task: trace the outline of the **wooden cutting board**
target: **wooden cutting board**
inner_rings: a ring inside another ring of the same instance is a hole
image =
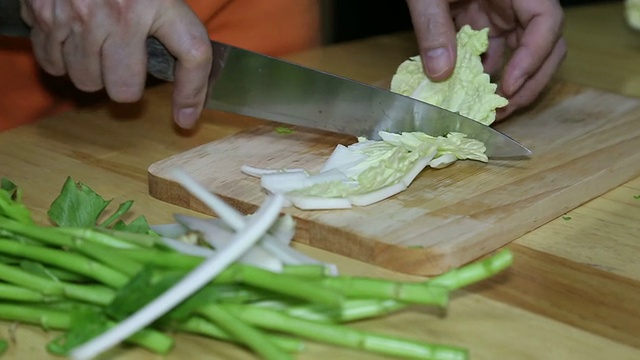
[[[560,82],[549,90],[538,104],[522,115],[497,125],[498,129],[518,140],[533,151],[531,159],[516,161],[491,161],[487,164],[471,161],[460,161],[445,169],[424,171],[406,191],[377,204],[345,210],[303,211],[292,208],[285,209],[299,221],[296,241],[401,272],[424,275],[438,274],[487,254],[512,240],[640,174],[640,100]],[[207,214],[207,209],[170,179],[169,170],[178,165],[243,212],[252,212],[265,198],[257,179],[242,174],[239,167],[244,164],[266,168],[299,167],[316,171],[338,143],[350,144],[356,139],[305,129],[297,128],[293,134],[278,134],[271,124],[247,130],[229,137],[206,144],[155,163],[149,167],[149,189],[153,197]]]

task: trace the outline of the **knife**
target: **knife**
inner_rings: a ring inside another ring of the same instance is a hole
[[[487,156],[494,158],[523,158],[531,155],[531,151],[510,137],[492,128],[453,112],[400,94],[317,70],[215,41],[211,41],[214,59],[205,107],[278,122],[374,139],[379,139],[378,131],[400,132],[419,131],[434,136],[445,135],[450,132],[460,132],[485,143]],[[152,37],[147,39],[148,64],[147,69],[150,74],[162,80],[172,81],[175,59],[157,39]],[[20,17],[19,0],[0,0],[0,35],[29,37],[30,30]]]

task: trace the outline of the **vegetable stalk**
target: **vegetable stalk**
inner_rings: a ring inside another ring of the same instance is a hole
[[[464,349],[451,346],[437,345],[385,336],[333,324],[319,323],[295,318],[278,311],[254,306],[231,304],[222,304],[221,306],[240,319],[257,327],[297,335],[302,337],[327,343],[381,354],[413,359],[452,360],[461,360],[468,359],[468,352]],[[206,316],[206,306],[199,311]]]
[[[18,321],[41,326],[43,329],[65,330],[70,328],[71,322],[71,315],[67,312],[45,309],[40,307],[0,303],[0,318],[12,321]],[[144,329],[126,339],[129,342],[141,346],[156,353],[165,354],[173,347],[173,339],[166,335],[151,329]],[[110,326],[115,325],[111,322]]]

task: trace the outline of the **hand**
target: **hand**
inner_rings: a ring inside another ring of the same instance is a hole
[[[509,106],[498,110],[497,119],[503,119],[515,110],[529,104],[539,95],[561,63],[566,53],[566,45],[561,35],[563,16],[562,8],[557,0],[407,0],[414,25],[426,73],[433,80],[443,80],[450,76],[455,65],[456,49],[456,29],[467,23],[474,29],[489,28],[490,46],[483,60],[486,73],[494,75],[503,68],[498,91],[509,99]],[[503,64],[505,51],[508,47],[513,52],[507,63]]]
[[[194,126],[202,110],[207,90],[207,81],[212,59],[212,53],[206,29],[189,7],[180,0],[21,0],[21,14],[24,21],[32,28],[31,37],[35,56],[40,66],[47,72],[56,76],[68,75],[77,88],[89,92],[105,89],[110,98],[118,102],[135,102],[141,98],[144,90],[147,58],[145,43],[148,36],[155,36],[176,58],[175,77],[173,99],[173,118],[180,127],[189,128]]]

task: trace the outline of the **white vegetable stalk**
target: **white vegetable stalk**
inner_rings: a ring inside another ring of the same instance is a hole
[[[163,244],[175,251],[189,255],[203,257],[210,257],[216,254],[215,250],[192,244],[166,237],[160,237]]]
[[[184,277],[183,279],[137,312],[101,335],[74,349],[70,354],[72,359],[81,360],[93,358],[104,351],[116,345],[133,334],[142,329],[163,315],[209,282],[240,257],[262,237],[277,219],[283,204],[283,196],[275,195],[269,197],[245,227],[234,235],[233,241]]]
[[[288,215],[280,218],[258,244],[250,249],[237,262],[262,268],[276,272],[281,272],[284,265],[320,264],[325,266],[329,274],[338,275],[335,265],[327,264],[307,256],[288,246],[293,236],[295,224]],[[216,249],[227,246],[232,239],[233,231],[224,227],[212,220],[177,214],[174,216],[178,222],[188,228],[201,234],[204,240]],[[197,251],[185,246],[184,252],[198,256],[206,256],[196,254]],[[203,254],[212,250],[204,248],[196,247],[203,249]],[[184,250],[176,247],[177,251]]]
[[[247,165],[241,165],[241,171],[246,174],[251,176],[260,178],[262,176],[270,174],[284,173],[301,172],[307,172],[303,169],[296,168],[288,169],[263,169],[254,167]]]
[[[176,170],[174,174],[197,198],[216,212],[227,225],[237,232],[246,226],[247,217],[220,199],[194,180],[187,174],[180,170]],[[273,243],[282,242],[271,234],[266,234],[260,241],[260,246],[283,263],[289,265],[314,264],[324,264],[330,274],[338,274],[335,265],[322,263],[303,254],[290,247],[283,247]],[[185,226],[202,233],[206,240],[216,248],[218,242],[229,235],[220,226],[216,226],[209,221],[188,217],[184,215],[177,215],[176,219]],[[283,264],[277,264],[273,258],[262,252],[262,256],[249,254],[247,258],[243,257],[242,262],[265,268],[274,271],[280,271]],[[290,232],[287,236],[292,237],[294,223],[290,220]],[[276,225],[283,225],[280,221]]]

